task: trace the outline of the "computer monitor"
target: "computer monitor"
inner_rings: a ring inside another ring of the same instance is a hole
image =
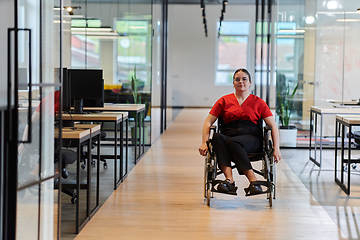
[[[103,71],[99,69],[68,69],[68,76],[70,85],[71,93],[71,105],[74,106],[74,112],[79,113],[83,113],[83,107],[104,107],[104,88]]]
[[[63,68],[63,73],[62,90],[62,101],[63,99],[62,107],[62,111],[69,112],[70,112],[71,108],[71,90],[68,77],[68,70],[67,68]]]

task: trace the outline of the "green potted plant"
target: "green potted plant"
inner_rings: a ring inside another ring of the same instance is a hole
[[[298,83],[292,91],[290,91],[289,83],[283,91],[277,90],[277,109],[276,109],[281,125],[279,128],[280,142],[280,146],[287,147],[296,147],[297,130],[295,126],[289,124],[292,111],[294,106],[293,99],[295,95],[298,88]]]
[[[136,65],[134,68],[134,72],[132,76],[131,74],[131,81],[130,79],[131,84],[131,88],[133,97],[134,104],[138,104],[139,103],[140,105],[141,101],[141,97],[142,96],[138,95],[138,89],[139,81],[141,80],[137,79],[136,74]]]
[[[130,81],[131,87],[131,91],[133,96],[133,100],[134,104],[140,104],[142,103],[141,98],[141,96],[138,92],[139,87],[142,83],[136,76],[136,67],[135,65],[133,75],[132,73]],[[132,139],[139,138],[139,134],[141,121],[142,120],[138,119],[137,134],[136,138],[135,135],[135,126],[133,127],[131,127],[131,131]],[[146,135],[142,136],[142,142],[143,140],[146,144],[148,141],[148,136],[149,128],[148,126],[144,126],[144,130],[145,134]],[[144,114],[144,118],[146,117],[147,111],[145,108]],[[147,107],[148,105],[146,101],[143,104]],[[133,118],[136,116],[132,116]]]

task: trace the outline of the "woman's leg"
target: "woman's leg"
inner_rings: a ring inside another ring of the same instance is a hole
[[[248,152],[257,152],[261,145],[261,140],[253,135],[241,135],[234,137],[228,138],[226,141],[226,146],[232,157],[232,160],[235,164],[239,174],[244,174],[248,178],[249,182],[256,181],[257,179],[252,168],[250,161],[247,155]]]
[[[231,166],[231,157],[226,146],[226,141],[229,137],[226,136],[220,133],[215,133],[212,139],[212,145],[216,154],[219,167],[224,174],[226,179],[229,179],[232,184],[233,182],[233,176]]]

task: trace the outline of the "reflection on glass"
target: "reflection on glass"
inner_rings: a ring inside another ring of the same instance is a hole
[[[39,190],[38,185],[33,186],[18,192],[17,207],[17,218],[16,235],[17,239],[38,239],[38,216],[39,196],[38,194]]]
[[[303,121],[303,103],[302,97],[303,87],[304,51],[304,35],[305,31],[303,27],[305,24],[305,18],[303,15],[304,4],[299,1],[298,4],[286,5],[282,5],[279,10],[280,17],[277,25],[276,56],[276,95],[283,97],[289,92],[291,92],[298,85],[297,91],[291,104],[292,108],[290,118],[290,125],[296,125],[298,129],[306,129],[307,123]],[[277,98],[276,108],[280,109],[280,98]],[[293,10],[297,8],[297,12]]]
[[[41,197],[40,222],[40,239],[52,239],[53,236],[57,229],[57,224],[58,204],[57,202],[58,190],[54,191],[54,179],[49,180],[42,183],[41,193]]]
[[[217,68],[215,84],[218,85],[232,85],[232,76],[236,69],[241,68],[247,68],[248,52],[248,45],[249,23],[247,22],[224,21],[222,24],[219,38],[218,39],[217,64]]]

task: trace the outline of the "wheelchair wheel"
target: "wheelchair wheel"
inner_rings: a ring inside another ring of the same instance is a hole
[[[211,184],[208,184],[207,194],[206,201],[207,206],[209,206],[210,208],[211,196]]]
[[[269,200],[269,206],[272,207],[273,198],[272,194],[273,195],[274,186],[273,183],[273,175],[271,163],[271,160],[266,154],[264,164],[265,165],[264,168],[265,172],[264,176],[265,178],[270,184],[267,195],[267,199]]]
[[[272,196],[273,186],[271,185],[269,190],[270,190],[267,197],[268,197],[269,202],[269,206],[271,209],[273,200]]]
[[[208,151],[208,152],[205,158],[204,178],[204,198],[206,199],[206,203],[209,207],[210,206],[210,202],[213,195],[211,191],[212,186],[212,182],[214,179],[216,175],[216,168],[214,168],[214,163],[216,162],[213,155]]]
[[[209,160],[208,159],[209,155],[208,153],[205,159],[204,177],[204,198],[207,198],[207,187],[208,179],[209,169],[208,164]]]

